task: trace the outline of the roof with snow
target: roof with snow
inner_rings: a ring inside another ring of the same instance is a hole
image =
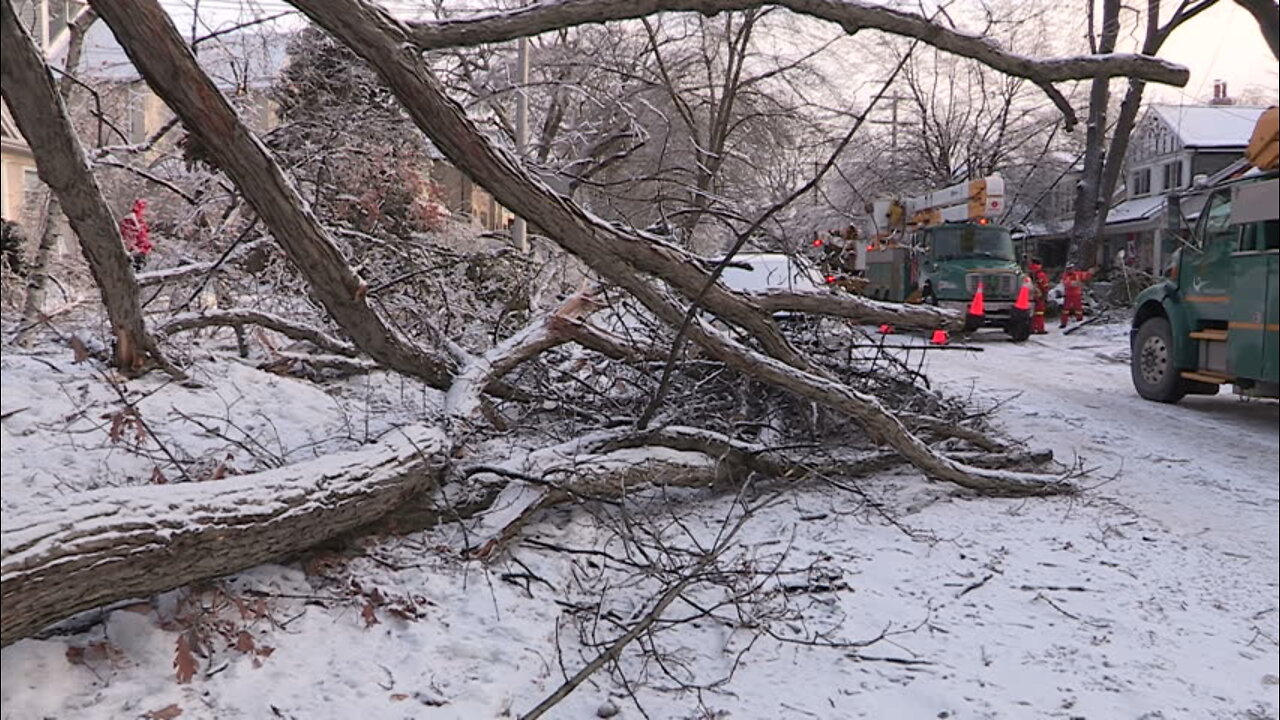
[[[1244,147],[1247,143],[1258,119],[1266,107],[1228,105],[1173,105],[1151,104],[1148,109],[1162,119],[1178,136],[1183,146],[1205,148],[1225,148]]]
[[[1108,212],[1106,224],[1111,225],[1148,219],[1161,211],[1165,203],[1165,197],[1162,195],[1146,196],[1125,201],[1115,206]]]

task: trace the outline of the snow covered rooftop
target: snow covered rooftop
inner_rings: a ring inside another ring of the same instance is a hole
[[[1266,108],[1250,106],[1172,105],[1153,104],[1148,108],[1177,133],[1183,145],[1187,147],[1212,148],[1245,147],[1259,117]]]
[[[1112,208],[1107,215],[1107,225],[1143,220],[1149,218],[1162,210],[1166,200],[1161,194],[1124,201]]]

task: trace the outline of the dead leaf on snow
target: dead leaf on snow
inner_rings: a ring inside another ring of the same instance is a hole
[[[185,684],[191,682],[197,670],[197,662],[192,651],[191,643],[187,632],[179,634],[176,644],[176,650],[174,663],[176,677],[179,684]]]
[[[172,720],[183,714],[183,710],[176,704],[171,704],[166,707],[148,712],[143,717],[147,720]]]
[[[380,622],[377,618],[374,604],[371,602],[366,602],[361,611],[361,616],[365,623],[365,627],[370,627]]]
[[[69,340],[69,344],[72,348],[74,357],[73,364],[79,364],[89,359],[90,353],[85,343],[77,336],[73,335]]]

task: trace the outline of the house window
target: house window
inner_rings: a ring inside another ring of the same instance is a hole
[[[1144,168],[1133,173],[1133,191],[1132,195],[1136,197],[1145,195],[1151,192],[1151,172],[1150,168]]]
[[[1163,189],[1168,190],[1179,189],[1182,185],[1182,162],[1179,160],[1163,165]]]

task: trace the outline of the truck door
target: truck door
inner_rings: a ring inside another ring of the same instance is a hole
[[[1228,365],[1233,376],[1275,384],[1280,376],[1280,329],[1277,325],[1277,304],[1280,297],[1277,274],[1280,268],[1280,220],[1275,219],[1280,212],[1276,180],[1239,186],[1234,191],[1230,223],[1237,229],[1237,245],[1231,257],[1231,294],[1228,329]]]
[[[1189,329],[1196,332],[1207,325],[1217,325],[1228,320],[1232,277],[1232,255],[1237,249],[1239,226],[1230,224],[1232,198],[1231,189],[1224,189],[1213,193],[1206,203],[1196,232],[1201,243],[1199,250],[1192,257],[1184,257],[1182,270],[1191,272],[1179,280],[1190,312]]]

